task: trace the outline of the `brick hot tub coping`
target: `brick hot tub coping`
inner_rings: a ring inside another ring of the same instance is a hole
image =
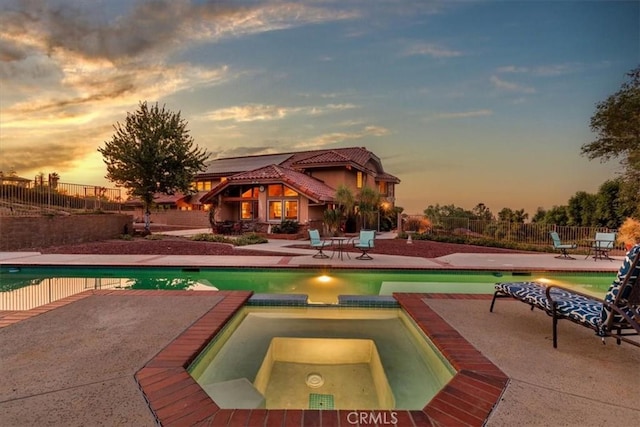
[[[186,370],[189,365],[252,295],[250,291],[221,291],[217,294],[223,297],[212,308],[163,349],[135,374],[135,378],[159,424],[166,426],[176,425],[229,426],[241,425],[288,426],[343,426],[354,425],[354,411],[342,410],[308,410],[220,409]],[[492,410],[499,400],[508,382],[508,377],[427,305],[425,298],[441,298],[490,299],[491,295],[466,295],[405,293],[398,293],[393,295],[403,309],[430,339],[457,372],[445,387],[421,410],[395,410],[367,411],[365,421],[406,426],[457,425],[480,426],[484,424]]]

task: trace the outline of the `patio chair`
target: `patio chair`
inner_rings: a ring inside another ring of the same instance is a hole
[[[567,251],[577,248],[577,244],[571,243],[573,244],[563,244],[557,232],[553,231],[549,233],[553,243],[553,249],[558,250],[562,253],[554,258],[570,259],[572,260],[576,259],[569,255]]]
[[[367,253],[375,248],[375,230],[361,230],[358,239],[354,240],[353,245],[354,248],[358,249],[363,253],[359,256],[355,259],[364,260],[370,260],[374,259]]]
[[[552,318],[553,346],[557,349],[557,320],[565,319],[594,330],[604,343],[605,337],[614,337],[619,345],[622,341],[640,347],[640,339],[632,339],[628,336],[640,336],[640,243],[632,248],[626,255],[623,263],[603,299],[555,285],[546,285],[536,282],[497,283],[489,312],[493,312],[495,301],[499,298],[511,297],[530,305],[532,310],[536,308],[543,310]]]
[[[318,251],[317,253],[313,255],[313,258],[329,258],[329,255],[324,254],[323,249],[326,247],[331,246],[331,242],[322,240],[320,237],[320,232],[316,229],[309,229],[308,231],[310,239],[310,246]]]
[[[611,262],[613,259],[609,257],[609,251],[613,250],[616,239],[616,233],[611,233],[597,232],[596,234],[589,252],[587,255],[586,259],[593,253],[594,261],[598,259],[609,259]]]

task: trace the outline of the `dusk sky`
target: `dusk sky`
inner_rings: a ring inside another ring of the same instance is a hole
[[[0,170],[32,179],[39,172],[60,174],[61,182],[115,187],[105,179],[106,169],[98,149],[113,135],[113,127],[146,100],[182,114],[197,145],[212,153],[210,158],[356,146],[366,147],[380,157],[386,171],[402,179],[396,191],[396,204],[409,213],[420,213],[431,204],[454,204],[470,210],[481,201],[495,213],[505,207],[535,213],[536,208],[565,204],[576,191],[596,192],[600,184],[618,173],[618,162],[591,161],[580,155],[580,146],[595,139],[588,125],[597,103],[619,90],[628,72],[640,64],[640,1],[536,1],[312,0],[308,1],[68,0],[0,0]]]

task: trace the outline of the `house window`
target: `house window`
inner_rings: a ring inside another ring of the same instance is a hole
[[[191,188],[192,188],[197,191],[207,191],[211,190],[211,181],[193,181],[191,184]]]
[[[359,189],[363,187],[363,174],[361,171],[357,171],[356,180],[356,187]]]
[[[283,218],[290,220],[297,220],[298,216],[298,201],[296,200],[288,200],[286,201],[285,202],[285,217]]]
[[[285,200],[283,201],[269,201],[269,220],[275,221],[290,220],[298,220],[298,200]]]
[[[273,184],[268,186],[268,219],[272,221],[281,221],[286,219],[291,220],[298,220],[299,195],[296,191],[286,186],[279,184]]]
[[[378,184],[378,191],[380,194],[381,195],[387,195],[388,188],[387,186],[387,182],[383,181],[380,181]]]
[[[275,185],[273,184],[268,186],[268,196],[271,197],[280,197],[284,195],[283,185],[277,184]]]
[[[281,220],[282,218],[282,201],[269,201],[269,220]]]
[[[244,220],[252,220],[256,218],[255,214],[256,214],[258,210],[257,207],[257,202],[253,201],[249,201],[251,202],[242,202],[241,205],[241,219]]]
[[[252,198],[257,199],[258,197],[258,188],[256,187],[251,187],[242,192],[241,195],[242,198]]]
[[[285,186],[284,189],[284,197],[298,197],[298,193],[294,190],[290,188]]]

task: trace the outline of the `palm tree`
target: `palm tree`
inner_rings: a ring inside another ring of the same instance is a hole
[[[49,186],[54,189],[56,189],[58,185],[60,178],[59,174],[56,172],[52,172],[54,173],[49,174],[48,178],[49,180]]]
[[[354,216],[354,208],[356,204],[356,199],[353,192],[349,187],[342,183],[336,190],[334,198],[340,212],[341,217],[345,218],[347,225],[351,221]]]
[[[362,220],[363,228],[371,228],[376,219],[377,213],[378,215],[381,198],[380,193],[374,189],[366,186],[361,189],[358,204],[359,211],[362,216]]]

